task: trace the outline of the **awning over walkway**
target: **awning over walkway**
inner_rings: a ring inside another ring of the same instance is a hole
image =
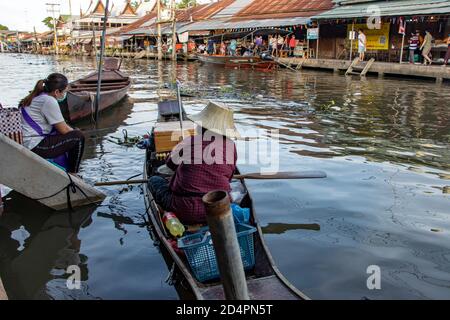
[[[183,33],[189,31],[205,31],[209,30],[232,29],[241,29],[260,28],[283,27],[308,24],[310,22],[310,18],[300,17],[295,17],[293,18],[271,19],[267,19],[257,20],[259,19],[237,21],[233,21],[217,19],[192,23],[181,28],[176,32]]]
[[[450,1],[446,0],[398,0],[396,1],[381,1],[344,5],[335,8],[313,17],[313,20],[328,19],[340,19],[353,18],[368,17],[373,15],[378,9],[380,17],[387,16],[414,16],[421,15],[444,14],[450,14]]]

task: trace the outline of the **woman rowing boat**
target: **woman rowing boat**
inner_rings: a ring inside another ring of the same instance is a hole
[[[55,73],[50,75],[44,80],[39,80],[31,93],[21,101],[19,106],[22,114],[24,139],[24,146],[43,158],[49,159],[53,159],[59,164],[65,167],[69,173],[74,174],[79,172],[80,164],[84,149],[85,138],[81,131],[72,129],[65,121],[58,103],[66,99],[68,84],[68,79],[62,74]]]
[[[176,172],[170,182],[159,176],[152,176],[149,181],[149,188],[156,201],[165,211],[172,212],[185,224],[192,225],[206,223],[206,210],[201,198],[207,193],[214,190],[220,190],[231,191],[230,183],[236,170],[237,154],[235,143],[231,140],[240,136],[234,124],[233,111],[222,103],[212,102],[199,114],[191,117],[192,121],[198,125],[198,132],[197,136],[186,138],[176,147],[166,162],[167,166]]]

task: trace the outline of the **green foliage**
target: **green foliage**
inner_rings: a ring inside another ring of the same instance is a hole
[[[10,29],[8,27],[1,24],[0,25],[0,30],[4,31],[5,29],[6,31]]]
[[[177,8],[180,9],[184,9],[190,7],[195,7],[197,5],[197,1],[195,0],[181,0],[181,2],[177,4]]]
[[[135,0],[136,1],[131,1],[131,6],[134,7],[132,8],[136,10],[139,6],[140,2]]]
[[[52,17],[47,17],[41,22],[44,23],[49,29],[53,29],[54,28],[53,19]]]

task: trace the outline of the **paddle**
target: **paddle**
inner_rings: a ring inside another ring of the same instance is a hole
[[[232,176],[235,179],[253,179],[258,180],[293,179],[315,179],[326,178],[327,176],[325,172],[317,171],[308,171],[304,172],[282,172],[269,175],[260,173],[253,173],[237,175]],[[95,184],[95,186],[109,186],[122,185],[141,184],[149,182],[145,178],[140,180],[118,181],[104,182],[100,182]]]

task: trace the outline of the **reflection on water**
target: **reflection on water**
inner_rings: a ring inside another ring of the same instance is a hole
[[[321,231],[320,230],[320,225],[316,224],[295,224],[273,223],[269,223],[268,225],[262,228],[263,233],[266,234],[282,234],[288,232],[286,231],[299,230]]]
[[[149,132],[157,116],[157,98],[171,93],[166,84],[172,81],[175,70],[184,87],[186,108],[188,113],[200,112],[209,98],[223,100],[234,108],[238,127],[244,134],[259,128],[267,138],[277,128],[280,136],[280,167],[282,171],[321,170],[328,172],[327,180],[249,181],[257,213],[276,263],[291,282],[313,298],[373,299],[382,298],[450,298],[450,231],[449,190],[450,86],[411,80],[368,78],[362,81],[329,73],[306,71],[299,73],[284,71],[270,73],[215,68],[194,63],[174,65],[125,60],[122,68],[134,78],[128,99],[102,116],[97,131],[89,122],[77,124],[89,137],[81,174],[90,182],[101,180],[123,180],[143,172],[143,151],[111,143],[112,137],[120,137],[124,128],[132,137]],[[90,225],[79,222],[80,228],[55,228],[54,241],[40,241],[46,236],[44,224],[53,217],[37,206],[28,209],[14,208],[7,201],[7,213],[0,219],[2,244],[7,246],[0,255],[1,275],[17,298],[100,298],[177,299],[175,290],[164,283],[168,270],[150,239],[145,225],[142,191],[139,187],[126,188],[120,186],[103,190],[109,195],[102,205],[93,211]],[[88,59],[60,58],[13,55],[0,55],[0,86],[4,94],[0,99],[4,105],[14,105],[33,86],[35,81],[53,71],[65,72],[72,81],[92,70],[94,62]],[[71,260],[82,266],[83,288],[80,293],[65,290],[63,267]],[[369,291],[366,286],[367,268],[370,264],[380,266],[382,273],[382,291]],[[27,267],[11,273],[12,261],[22,256],[28,257]],[[245,151],[251,142],[238,141],[241,154]],[[257,167],[243,163],[241,171],[256,171]],[[27,77],[20,77],[20,68],[27,68]]]
[[[81,241],[79,234],[81,229],[89,227],[92,221],[91,214],[95,211],[95,207],[88,207],[80,209],[75,212],[62,212],[58,214],[54,214],[43,206],[36,209],[35,203],[13,192],[8,201],[8,209],[16,214],[6,214],[0,221],[0,238],[1,254],[0,267],[2,279],[10,299],[49,299],[65,297],[70,298],[90,298],[86,290],[74,291],[69,291],[66,287],[67,276],[66,271],[69,266],[78,266],[82,271],[82,280],[85,284],[89,279],[87,264],[88,257],[80,253]]]

